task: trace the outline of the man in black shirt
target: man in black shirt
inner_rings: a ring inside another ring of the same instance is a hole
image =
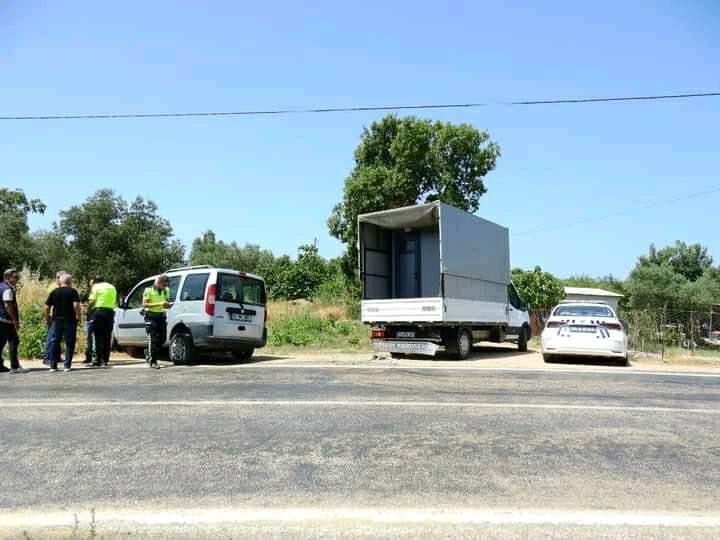
[[[80,320],[80,299],[78,291],[72,287],[72,277],[68,274],[64,274],[60,280],[60,286],[50,293],[46,302],[45,312],[48,325],[51,329],[52,335],[50,349],[50,371],[57,371],[57,364],[60,358],[60,342],[64,339],[66,348],[65,352],[64,371],[70,372],[75,348],[78,321]]]

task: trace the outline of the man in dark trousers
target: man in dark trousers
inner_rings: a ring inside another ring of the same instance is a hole
[[[153,286],[146,288],[143,293],[143,306],[145,313],[146,332],[148,337],[147,360],[151,368],[160,369],[157,362],[160,351],[166,340],[167,336],[167,321],[166,312],[170,305],[169,300],[170,296],[169,283],[169,277],[163,274],[157,277]]]
[[[80,319],[80,299],[78,291],[72,287],[72,275],[64,274],[60,279],[60,286],[50,293],[46,302],[45,312],[47,321],[52,333],[50,351],[50,372],[57,372],[57,365],[60,358],[60,341],[65,340],[65,349],[64,372],[71,371],[72,361],[75,350],[78,323]]]
[[[92,321],[91,325],[94,337],[96,356],[93,366],[98,367],[100,366],[107,367],[109,362],[115,311],[117,304],[117,292],[115,287],[106,281],[104,277],[98,276],[93,281],[93,285],[89,297],[89,303],[88,310],[92,315]]]
[[[18,358],[19,337],[18,333],[20,326],[19,312],[17,302],[16,287],[19,280],[19,273],[14,269],[9,269],[4,272],[3,281],[0,285],[0,372],[8,372],[12,374],[25,373],[31,371],[20,366]],[[5,345],[8,345],[10,360],[10,369],[4,366],[2,356]]]
[[[90,304],[88,294],[88,301],[86,306],[85,321],[86,336],[85,353],[85,359],[83,360],[83,364],[92,364],[96,358],[95,343],[93,327],[93,310]],[[90,284],[90,289],[91,293],[95,282],[92,278]]]

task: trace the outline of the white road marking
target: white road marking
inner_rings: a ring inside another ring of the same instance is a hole
[[[464,366],[450,365],[413,365],[391,364],[379,365],[373,364],[292,364],[275,363],[271,361],[248,364],[224,365],[214,365],[182,366],[182,369],[192,369],[199,367],[214,369],[286,368],[295,369],[354,369],[377,370],[419,370],[442,371],[526,372],[549,373],[582,373],[620,375],[648,375],[682,377],[697,377],[720,378],[720,373],[671,371],[659,371],[637,370],[630,368],[616,368],[610,367],[606,369],[588,368],[575,368],[559,369],[551,367],[541,368]],[[142,366],[123,366],[128,368],[133,367],[146,367]]]
[[[204,406],[235,407],[254,406],[357,407],[446,408],[495,409],[609,411],[662,413],[720,414],[720,408],[693,408],[642,406],[601,405],[547,404],[475,402],[439,401],[397,401],[375,400],[93,400],[78,401],[42,400],[30,399],[28,400],[0,400],[0,408],[48,408],[65,407],[142,406],[172,406],[183,407]]]
[[[440,510],[429,508],[405,509],[363,508],[294,508],[276,509],[239,507],[235,508],[199,509],[165,509],[131,510],[111,509],[95,511],[95,522],[99,529],[122,526],[159,526],[188,525],[205,526],[223,524],[259,523],[308,524],[343,522],[348,525],[354,522],[376,524],[509,524],[531,525],[535,524],[601,526],[704,527],[720,528],[720,513],[639,511],[635,512],[605,511],[545,511],[514,509],[474,509]],[[70,527],[74,525],[76,513],[69,511],[38,511],[3,512],[1,528],[58,527]],[[89,521],[90,511],[78,515],[80,527]]]

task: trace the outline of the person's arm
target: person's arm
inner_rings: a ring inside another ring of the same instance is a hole
[[[46,323],[48,327],[51,325],[51,309],[53,305],[54,295],[54,291],[49,294],[49,295],[46,301],[45,306],[45,315]]]
[[[93,309],[96,301],[96,296],[97,290],[95,286],[93,286],[89,294],[88,299],[88,309]]]
[[[19,326],[20,327],[18,314],[16,310],[16,307],[13,301],[14,299],[14,290],[8,289],[4,292],[2,300],[3,300],[5,309],[9,316],[12,323],[16,330],[19,330]]]
[[[76,289],[72,289],[74,290],[73,305],[76,318],[76,322],[80,323],[81,319],[81,312],[80,299],[78,291]]]

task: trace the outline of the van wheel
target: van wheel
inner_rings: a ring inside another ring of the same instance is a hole
[[[459,329],[457,333],[455,352],[454,357],[459,360],[464,360],[469,357],[472,350],[472,336],[469,330],[465,329]]]
[[[518,352],[528,352],[528,339],[527,330],[524,326],[520,329],[520,333],[518,337]]]
[[[250,360],[254,353],[255,348],[251,348],[247,349],[240,349],[232,350],[231,353],[234,360],[239,361],[245,361]]]
[[[177,333],[171,337],[168,351],[170,360],[176,365],[185,365],[191,363],[194,358],[195,352],[192,338],[189,334],[181,333]]]

